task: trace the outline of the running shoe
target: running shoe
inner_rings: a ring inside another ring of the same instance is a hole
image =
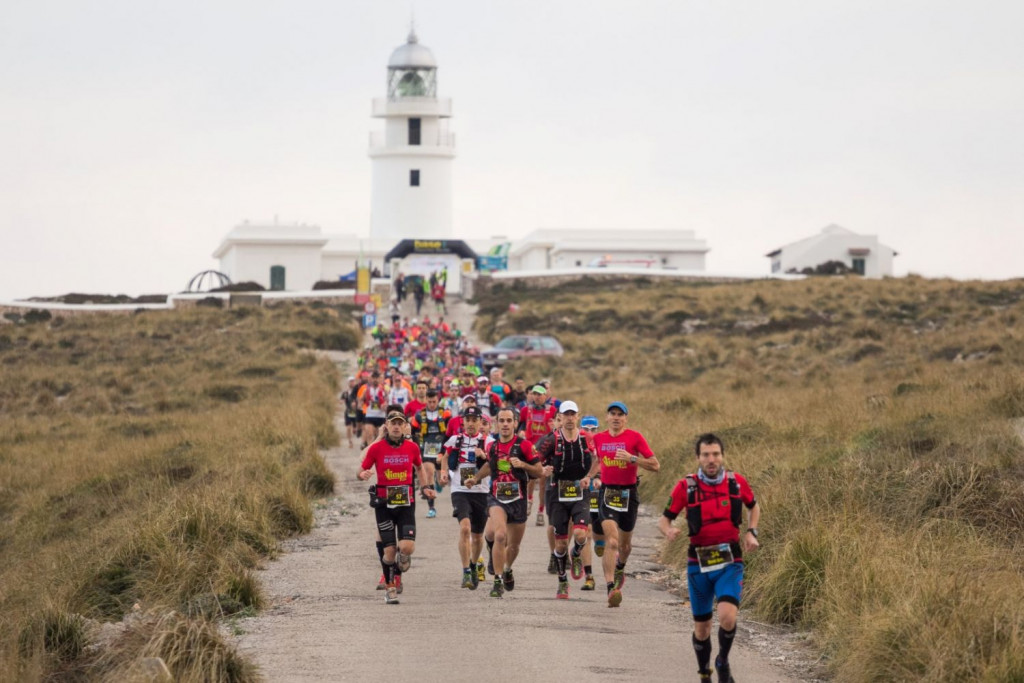
[[[544,517],[544,513],[542,512],[538,512],[535,525],[541,527],[545,525]]]
[[[388,585],[386,589],[385,598],[385,604],[399,604],[398,592],[397,588],[393,585]]]
[[[555,555],[551,554],[549,559],[549,563],[547,568],[547,572],[552,575],[557,574],[557,561]]]
[[[386,580],[383,574],[382,574],[376,587],[376,590],[386,590],[387,586]]]
[[[580,580],[583,576],[583,569],[582,558],[578,555],[571,555],[571,575],[574,580]]]
[[[396,573],[395,580],[395,585],[397,589],[398,594],[402,594],[404,589],[403,586],[401,574]]]
[[[603,557],[604,552],[605,548],[605,544],[603,540],[599,541],[594,541],[594,552],[597,557]]]
[[[608,607],[619,607],[622,601],[622,594],[620,589],[615,588],[608,593]]]
[[[515,582],[512,569],[510,568],[505,570],[504,570],[502,578],[504,586],[506,590],[510,591],[514,590]]]
[[[712,672],[709,670],[698,670],[698,674],[702,683],[711,683],[712,679]]]
[[[596,583],[593,575],[588,575],[586,578],[581,590],[588,591],[594,591],[596,587]]]
[[[718,683],[736,683],[731,675],[731,666],[727,663],[721,663],[720,657],[716,657],[715,664],[715,668],[718,675]]]
[[[427,513],[426,517],[429,518],[436,518],[437,514],[436,509],[432,508],[430,508]]]
[[[492,589],[489,595],[493,598],[501,598],[505,590],[502,582],[501,578],[496,577],[494,581]]]
[[[476,578],[478,583],[486,580],[486,568],[481,556],[478,560],[476,564]]]
[[[397,561],[398,567],[402,573],[409,571],[411,564],[411,557],[398,552],[397,555]]]
[[[464,569],[461,587],[466,588],[473,590],[477,587],[474,582],[474,572],[470,569]]]
[[[614,574],[615,587],[621,591],[625,581],[625,577],[624,568],[620,569],[621,568],[616,567]]]
[[[561,599],[568,600],[569,596],[569,585],[568,580],[560,580],[558,583],[558,589],[556,595],[556,599]]]

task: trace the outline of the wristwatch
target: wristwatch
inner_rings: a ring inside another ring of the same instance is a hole
[[[745,530],[748,532],[752,534],[756,540],[758,537],[758,532],[757,528],[752,528],[752,527]]]

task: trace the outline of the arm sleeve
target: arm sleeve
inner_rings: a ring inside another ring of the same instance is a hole
[[[686,493],[686,484],[685,479],[678,481],[673,489],[662,514],[670,520],[675,520],[685,507]]]

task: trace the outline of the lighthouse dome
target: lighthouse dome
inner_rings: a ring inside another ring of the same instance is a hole
[[[388,67],[394,69],[437,69],[437,62],[431,50],[419,43],[415,32],[411,30],[405,44],[401,45],[392,52],[388,62]]]

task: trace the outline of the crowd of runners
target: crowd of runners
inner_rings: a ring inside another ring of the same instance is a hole
[[[435,499],[448,487],[459,532],[456,540],[461,564],[461,587],[474,591],[491,576],[490,598],[501,598],[516,587],[514,566],[529,520],[546,529],[550,553],[548,572],[555,576],[555,598],[569,599],[570,579],[582,582],[579,590],[595,592],[594,557],[605,585],[608,607],[620,607],[639,505],[638,471],[658,472],[660,464],[642,433],[628,428],[629,408],[617,399],[604,406],[604,431],[597,415],[583,414],[576,401],[555,398],[550,380],[506,382],[502,367],[484,368],[479,352],[455,325],[425,317],[421,321],[404,319],[373,329],[374,344],[360,352],[357,375],[349,378],[342,396],[349,445],[363,448],[358,479],[375,481],[367,490],[376,516],[376,547],[382,571],[377,584],[388,604],[397,604],[416,547],[416,497],[426,501],[428,520],[436,517]],[[657,527],[671,542],[684,532],[672,522],[683,514],[689,539],[687,578],[695,625],[693,639],[701,680],[711,680],[711,618],[717,600],[719,624],[716,668],[720,681],[732,681],[728,658],[734,635],[743,579],[742,552],[756,549],[760,509],[744,476],[723,468],[724,444],[714,434],[702,434],[694,444],[698,469],[677,482]],[[744,506],[748,509],[746,529],[741,533]]]

